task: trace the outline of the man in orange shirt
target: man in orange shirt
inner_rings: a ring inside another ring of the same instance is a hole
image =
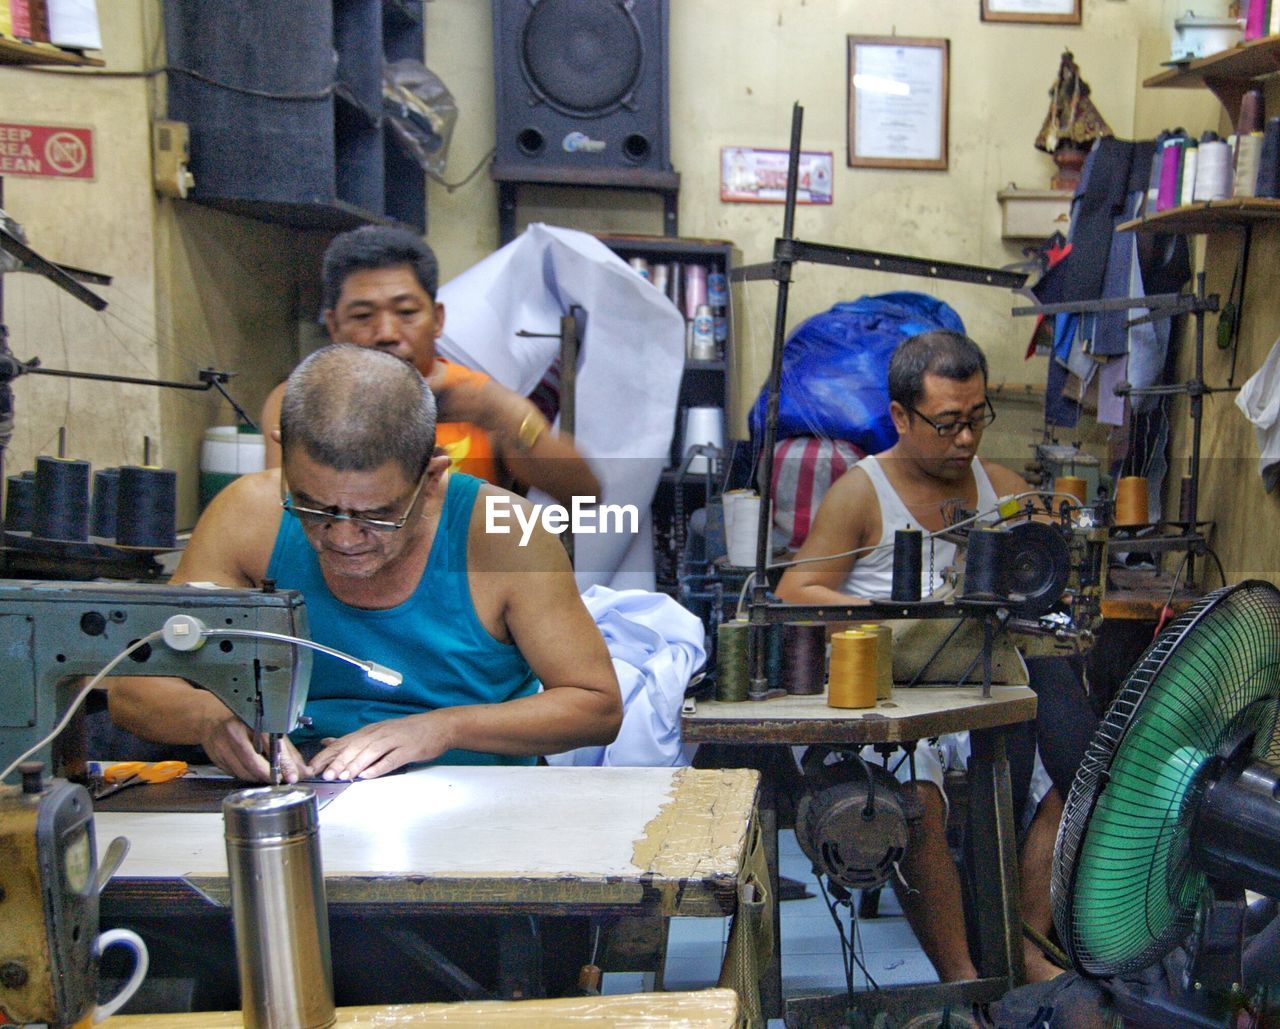
[[[324,322],[332,340],[383,350],[415,366],[431,386],[440,410],[436,445],[450,456],[452,468],[497,484],[539,488],[568,508],[575,496],[599,498],[599,482],[568,437],[551,433],[545,417],[527,400],[478,372],[436,357],[436,341],[444,327],[445,306],[437,301],[438,266],[434,253],[422,239],[402,228],[367,226],[337,236],[326,251],[322,265]],[[269,394],[262,411],[267,467],[278,467],[281,459],[278,436],[283,383]]]

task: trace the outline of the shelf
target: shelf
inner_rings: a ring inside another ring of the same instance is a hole
[[[1230,198],[1222,200],[1205,201],[1170,209],[1117,225],[1117,231],[1152,232],[1190,234],[1208,234],[1259,222],[1280,219],[1280,199],[1260,198]]]
[[[1233,122],[1238,115],[1241,98],[1257,78],[1280,72],[1280,36],[1270,36],[1175,67],[1145,80],[1144,87],[1157,88],[1209,88],[1223,104]]]
[[[97,67],[105,67],[105,62],[100,59],[86,57],[76,52],[57,48],[49,44],[33,44],[0,37],[0,65],[51,65]]]

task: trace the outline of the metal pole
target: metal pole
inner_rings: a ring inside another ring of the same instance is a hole
[[[793,107],[789,161],[784,213],[783,237],[775,243],[775,274],[778,290],[771,366],[768,384],[768,397],[764,430],[762,461],[763,480],[760,484],[761,500],[759,516],[753,602],[766,603],[768,594],[767,565],[770,549],[770,541],[773,457],[780,403],[780,386],[791,264],[786,248],[793,237],[803,116],[803,109],[797,102]],[[751,699],[765,699],[769,694],[765,659],[767,626],[753,625],[749,631],[750,673],[748,694]]]

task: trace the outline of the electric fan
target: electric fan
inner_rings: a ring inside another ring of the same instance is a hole
[[[1092,741],[1070,791],[1057,840],[1051,888],[1055,926],[1076,970],[1089,977],[1120,977],[1150,966],[1191,936],[1184,995],[1173,1000],[1170,1013],[1194,1012],[1221,1003],[1221,993],[1240,990],[1240,948],[1244,888],[1280,898],[1280,591],[1267,582],[1249,581],[1211,593],[1173,622],[1134,666]]]

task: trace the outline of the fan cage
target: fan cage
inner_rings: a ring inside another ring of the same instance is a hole
[[[1186,939],[1207,880],[1190,862],[1190,827],[1182,813],[1195,803],[1204,785],[1198,773],[1224,742],[1243,730],[1255,732],[1253,756],[1280,763],[1280,735],[1277,731],[1277,699],[1280,694],[1280,592],[1268,582],[1249,581],[1212,592],[1172,622],[1134,666],[1090,744],[1065,805],[1051,883],[1055,925],[1075,968],[1087,976],[1123,975],[1146,967]],[[1169,688],[1178,680],[1193,682],[1198,688]]]

